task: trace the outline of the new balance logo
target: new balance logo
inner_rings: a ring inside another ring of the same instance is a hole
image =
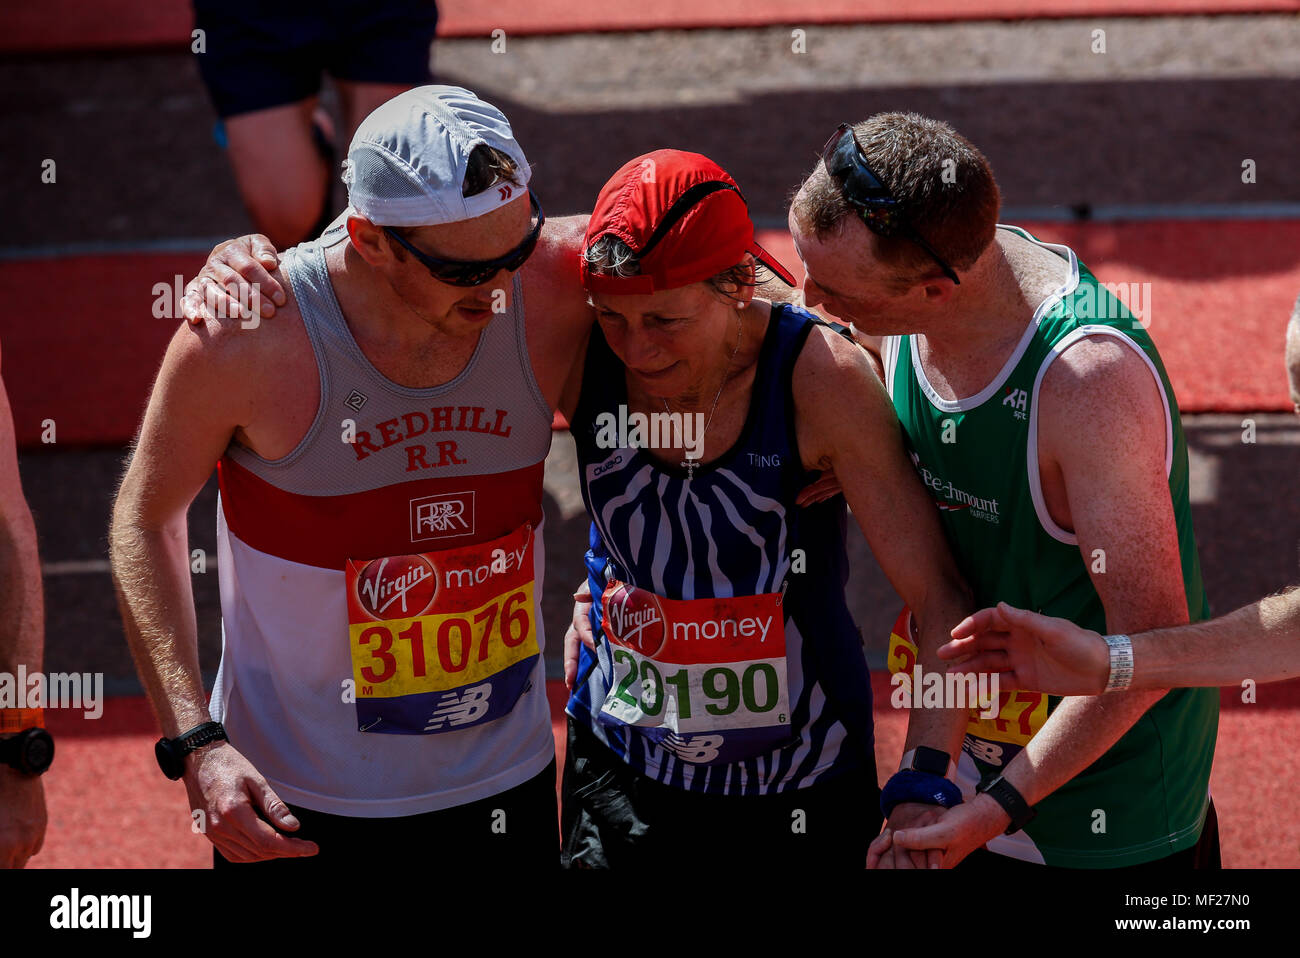
[[[427,732],[441,729],[444,725],[450,728],[461,727],[475,722],[487,713],[489,699],[492,689],[491,682],[465,688],[462,694],[451,692],[445,693],[440,699],[424,730]]]
[[[414,499],[410,501],[411,539],[412,543],[424,540],[473,535],[475,528],[474,491]]]
[[[717,758],[724,740],[722,735],[688,735],[684,736],[669,732],[664,737],[662,745],[682,760],[693,764],[712,761]]]

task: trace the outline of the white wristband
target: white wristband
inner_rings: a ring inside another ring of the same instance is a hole
[[[1131,684],[1134,672],[1134,663],[1132,646],[1130,637],[1125,634],[1104,636],[1109,649],[1110,675],[1104,692],[1126,690]]]

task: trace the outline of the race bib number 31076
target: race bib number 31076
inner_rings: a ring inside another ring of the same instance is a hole
[[[533,534],[527,524],[497,540],[440,552],[348,561],[346,571],[350,644],[359,731],[402,734],[431,734],[465,729],[500,717],[511,710],[525,690],[539,654],[534,599]]]

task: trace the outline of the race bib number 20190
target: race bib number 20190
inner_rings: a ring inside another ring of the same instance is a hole
[[[789,707],[784,622],[778,594],[672,601],[618,581],[609,584],[602,598],[603,630],[611,645],[614,667],[613,681],[601,712],[618,723],[680,734],[777,727],[777,739],[788,737]]]
[[[461,730],[494,720],[511,711],[529,683],[539,652],[534,600],[533,531],[528,524],[499,539],[445,551],[347,562],[346,573],[350,644],[359,731],[396,734],[431,734]]]

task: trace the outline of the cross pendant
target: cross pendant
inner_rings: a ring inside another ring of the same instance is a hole
[[[693,477],[694,469],[699,467],[701,464],[698,459],[688,457],[679,464],[688,471],[687,482],[694,478]]]

